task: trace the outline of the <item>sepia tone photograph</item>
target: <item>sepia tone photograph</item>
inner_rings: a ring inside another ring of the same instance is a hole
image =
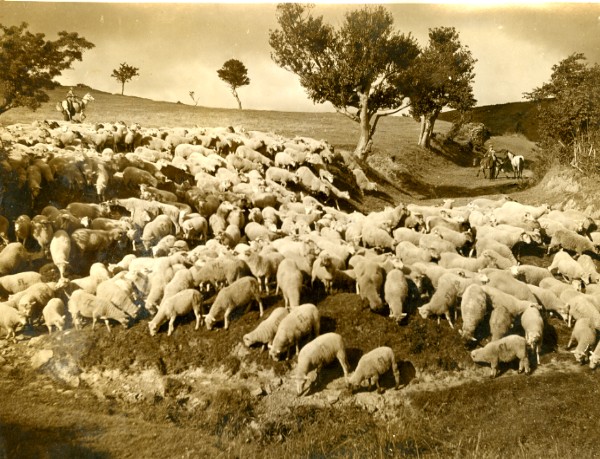
[[[600,286],[600,157],[600,4],[564,2],[175,3],[0,1],[0,392],[0,459],[225,458],[592,458],[600,449],[595,398],[600,392]]]

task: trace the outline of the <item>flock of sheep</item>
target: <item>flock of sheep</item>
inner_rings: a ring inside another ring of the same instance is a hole
[[[233,128],[151,129],[120,123],[93,126],[38,122],[28,125],[14,125],[0,129],[4,155],[0,157],[1,197],[14,188],[29,192],[36,215],[0,216],[0,300],[0,325],[12,339],[19,326],[44,321],[50,333],[54,327],[62,331],[68,318],[77,329],[88,319],[104,321],[110,333],[112,320],[126,326],[146,320],[150,335],[158,334],[167,321],[167,335],[173,334],[177,317],[194,314],[196,328],[230,327],[236,311],[257,302],[262,318],[264,297],[281,294],[286,306],[275,308],[242,340],[246,346],[267,346],[272,359],[290,358],[294,350],[298,360],[294,373],[298,394],[306,393],[311,385],[310,372],[338,359],[349,387],[358,388],[366,381],[379,387],[379,376],[391,370],[398,388],[400,381],[393,350],[382,346],[364,354],[351,374],[343,337],[337,333],[320,334],[319,307],[301,301],[309,288],[322,288],[327,295],[340,290],[355,291],[371,310],[398,322],[444,317],[453,329],[459,312],[463,320],[459,332],[467,342],[488,343],[470,352],[474,362],[488,362],[495,377],[499,363],[520,359],[519,369],[529,373],[531,351],[538,359],[549,312],[575,324],[568,347],[576,340],[575,358],[594,368],[600,359],[600,345],[593,350],[600,325],[600,291],[595,263],[600,237],[594,220],[581,212],[521,204],[506,197],[497,199],[477,198],[462,207],[447,199],[442,205],[401,204],[365,214],[340,210],[339,202],[377,188],[359,169],[347,174],[343,161],[326,142],[303,137],[288,139],[272,134]],[[554,257],[548,268],[518,263],[521,249],[529,244],[541,247]]]

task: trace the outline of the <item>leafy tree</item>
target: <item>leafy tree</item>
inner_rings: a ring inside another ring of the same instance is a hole
[[[125,83],[131,81],[134,76],[140,76],[138,72],[139,68],[131,66],[126,63],[121,63],[118,69],[114,69],[111,76],[121,83],[122,90],[121,91],[121,95],[125,94],[124,93],[124,87]]]
[[[218,76],[230,86],[231,91],[237,102],[240,110],[243,108],[237,92],[237,88],[245,85],[249,85],[250,81],[249,77],[247,75],[247,69],[243,63],[236,59],[230,59],[224,63],[221,69],[217,70]]]
[[[416,120],[422,122],[418,144],[429,149],[431,137],[436,120],[443,108],[448,107],[464,113],[473,107],[476,102],[473,95],[474,65],[476,61],[468,48],[460,43],[458,32],[452,27],[440,27],[429,30],[429,43],[416,60],[416,64],[412,70],[414,87],[411,96],[411,114]]]
[[[277,18],[280,29],[270,32],[269,42],[273,50],[272,57],[277,64],[297,75],[311,100],[318,103],[330,102],[336,110],[359,124],[360,135],[354,154],[363,159],[368,156],[379,118],[400,111],[410,88],[408,70],[420,52],[413,37],[394,32],[392,15],[383,6],[369,6],[347,13],[339,31],[324,23],[322,17],[313,17],[309,11],[311,7],[290,3],[277,5]]]
[[[82,61],[82,51],[96,46],[76,33],[71,33],[64,31],[59,32],[56,40],[46,40],[44,34],[40,33],[34,34],[27,30],[29,25],[24,22],[20,25],[8,27],[0,24],[0,114],[16,107],[27,107],[35,111],[43,103],[48,101],[49,97],[45,91],[52,89],[58,85],[53,79],[61,74],[63,70],[69,69],[74,61]]]

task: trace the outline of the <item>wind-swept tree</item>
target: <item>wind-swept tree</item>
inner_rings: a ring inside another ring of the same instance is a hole
[[[330,102],[336,110],[360,125],[360,134],[354,154],[364,160],[370,152],[373,137],[379,118],[400,111],[409,92],[408,70],[420,52],[413,37],[395,32],[391,14],[383,6],[369,6],[347,13],[344,21],[338,30],[324,23],[322,17],[313,17],[310,13],[311,7],[293,3],[286,3],[277,5],[277,19],[280,29],[270,31],[269,43],[273,49],[272,58],[280,66],[296,74],[311,100],[318,103]]]
[[[121,95],[125,94],[124,93],[124,87],[126,83],[132,80],[134,76],[139,76],[139,68],[131,66],[126,63],[121,63],[118,69],[114,69],[111,76],[121,83]]]
[[[250,80],[247,74],[247,69],[243,63],[236,59],[230,59],[224,63],[221,69],[217,70],[218,76],[230,86],[231,91],[237,102],[240,110],[242,109],[242,104],[237,92],[237,88],[250,84]]]
[[[429,30],[429,43],[416,60],[416,64],[412,70],[414,87],[411,94],[411,104],[410,113],[421,125],[418,145],[428,148],[435,123],[443,108],[448,107],[464,113],[472,108],[476,102],[473,95],[474,65],[476,61],[467,47],[461,44],[458,32],[452,27],[440,27]]]
[[[49,97],[45,90],[51,90],[59,84],[53,79],[60,75],[63,71],[70,68],[74,61],[81,61],[83,51],[96,46],[77,34],[64,31],[58,32],[58,40],[46,40],[44,34],[40,33],[34,34],[28,31],[28,23],[22,23],[21,25],[8,27],[0,24],[0,114],[16,107],[27,107],[35,111],[43,103],[48,101]]]

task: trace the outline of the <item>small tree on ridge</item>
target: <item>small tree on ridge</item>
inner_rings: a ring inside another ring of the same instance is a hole
[[[250,81],[249,77],[247,75],[247,69],[243,63],[236,59],[230,59],[224,63],[221,69],[217,70],[218,76],[230,86],[232,93],[238,104],[238,108],[242,111],[242,105],[237,92],[237,88],[245,85],[249,85]]]
[[[134,76],[140,76],[138,72],[139,68],[131,66],[126,63],[121,63],[118,69],[114,69],[111,76],[121,83],[121,95],[125,94],[124,93],[124,87],[125,83],[131,81]]]

